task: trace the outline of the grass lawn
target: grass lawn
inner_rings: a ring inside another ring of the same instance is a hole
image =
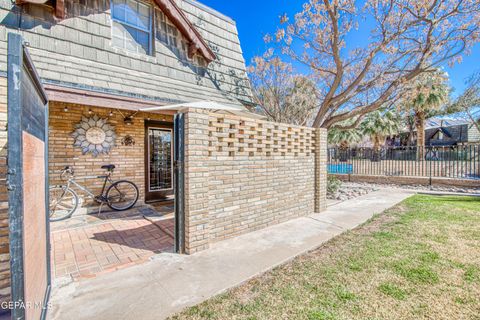
[[[480,319],[480,198],[418,195],[408,199],[397,206],[374,218],[355,230],[345,233],[317,249],[225,293],[176,315],[173,319],[394,319]]]

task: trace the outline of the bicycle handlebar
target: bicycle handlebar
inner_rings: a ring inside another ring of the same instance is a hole
[[[74,171],[72,167],[70,166],[66,166],[66,167],[62,169],[60,176],[63,181],[64,174],[68,174],[72,176],[74,175]]]

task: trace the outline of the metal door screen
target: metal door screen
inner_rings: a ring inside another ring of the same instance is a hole
[[[45,318],[50,285],[49,232],[48,207],[48,101],[32,62],[20,36],[16,34],[8,34],[8,174],[11,274],[12,299],[14,307],[12,314],[12,319],[41,319]]]
[[[158,191],[172,189],[173,187],[173,175],[172,156],[173,158],[172,149],[173,148],[172,141],[172,130],[168,129],[148,127],[149,143],[149,191]]]

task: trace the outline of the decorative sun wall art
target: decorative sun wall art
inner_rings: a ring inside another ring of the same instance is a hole
[[[82,150],[82,154],[90,153],[95,157],[101,154],[108,154],[115,145],[116,134],[115,133],[115,128],[107,122],[107,119],[103,119],[95,115],[89,118],[83,116],[80,122],[74,126],[75,129],[71,136],[74,138],[74,146]]]

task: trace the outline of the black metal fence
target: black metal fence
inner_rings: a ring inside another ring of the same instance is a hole
[[[328,172],[334,174],[382,175],[387,176],[439,177],[465,179],[480,179],[480,144],[475,145],[455,146],[402,147],[383,147],[377,150],[370,148],[328,148]]]

